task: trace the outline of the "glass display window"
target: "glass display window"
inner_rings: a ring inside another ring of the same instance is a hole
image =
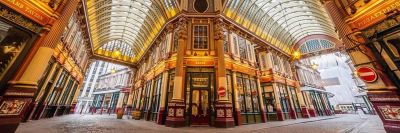
[[[0,20],[0,77],[1,83],[0,85],[5,85],[8,80],[14,76],[14,72],[15,72],[17,67],[13,67],[13,66],[17,66],[22,62],[21,59],[24,58],[19,56],[24,55],[29,49],[27,44],[29,44],[33,37],[31,34],[22,30],[17,27],[7,23]]]

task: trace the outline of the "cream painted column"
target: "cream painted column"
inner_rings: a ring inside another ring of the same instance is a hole
[[[216,47],[217,55],[218,53],[217,68],[217,86],[218,86],[216,90],[218,95],[217,103],[215,103],[215,108],[217,116],[216,117],[214,124],[217,127],[223,127],[225,128],[230,127],[234,127],[233,110],[232,102],[230,100],[229,102],[227,91],[228,93],[227,86],[226,71],[225,64],[224,43],[223,44],[224,39],[224,35],[223,30],[224,23],[222,18],[218,18],[215,20],[214,29],[214,38]]]
[[[187,25],[188,23],[186,18],[182,17],[180,17],[178,23],[178,38],[179,36],[178,43],[177,56],[175,72],[174,84],[174,88],[173,92],[172,99],[168,105],[168,114],[166,122],[166,126],[173,127],[181,127],[185,126],[185,120],[184,116],[185,110],[185,105],[183,96],[184,72],[183,68],[184,62],[185,51],[185,47],[187,40],[188,29]]]

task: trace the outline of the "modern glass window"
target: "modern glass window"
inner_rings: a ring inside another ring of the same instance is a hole
[[[208,26],[206,25],[194,25],[193,28],[193,47],[194,49],[203,50],[207,50],[208,48]]]

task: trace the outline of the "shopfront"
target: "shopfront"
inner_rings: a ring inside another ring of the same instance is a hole
[[[186,111],[186,120],[189,125],[212,125],[212,119],[214,119],[214,104],[216,99],[215,94],[215,85],[214,68],[187,68],[186,77],[186,91],[185,95]]]
[[[0,64],[0,94],[3,95],[7,87],[7,82],[12,79],[15,75],[17,70],[22,63],[23,60],[27,55],[29,51],[32,47],[38,35],[42,28],[40,25],[18,13],[12,9],[1,3],[0,4]]]

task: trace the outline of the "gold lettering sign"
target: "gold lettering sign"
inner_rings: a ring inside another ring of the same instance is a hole
[[[351,27],[360,30],[362,30],[385,19],[387,14],[388,13],[400,8],[400,1],[398,0],[388,0],[376,5],[377,7],[370,8],[373,10],[363,11],[360,12],[365,12],[365,13],[361,15],[354,20],[349,23]]]
[[[24,0],[0,0],[0,3],[2,3],[16,11],[31,19],[39,24],[43,26],[44,25],[48,24],[50,21],[50,17],[47,15],[42,11],[41,11],[32,5],[31,5]]]

